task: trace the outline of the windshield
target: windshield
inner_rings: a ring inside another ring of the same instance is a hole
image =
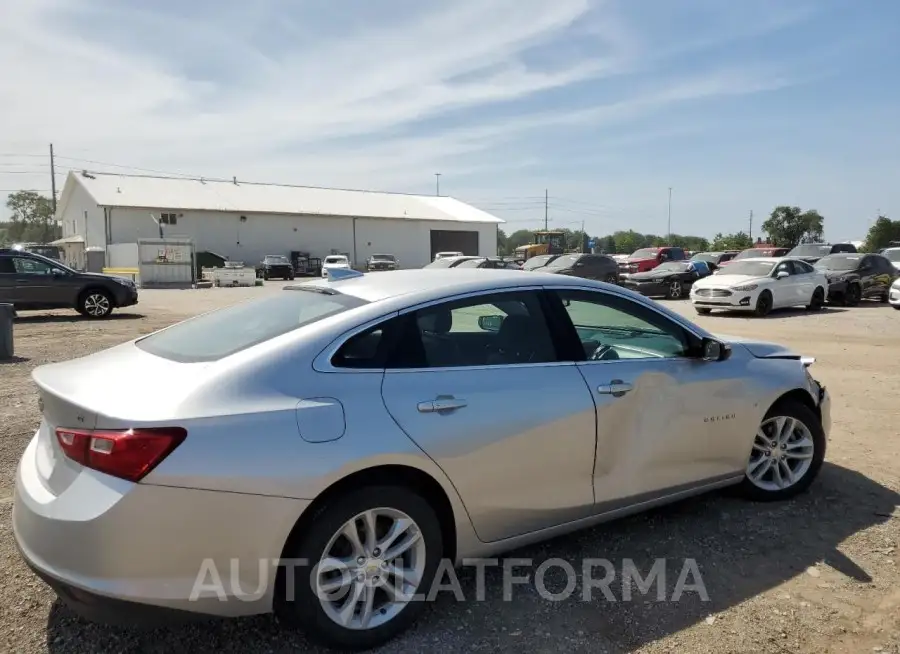
[[[787,256],[811,256],[824,256],[830,254],[833,246],[818,244],[807,244],[805,245],[800,245],[792,249]]]
[[[654,271],[676,271],[680,272],[688,270],[692,264],[687,261],[679,261],[675,262],[667,262],[660,265]]]
[[[136,341],[136,346],[153,355],[184,363],[215,361],[322,319],[368,304],[364,299],[331,291],[325,293],[316,288],[306,289],[295,287],[270,296],[241,303],[188,320]]]
[[[742,251],[734,258],[734,261],[747,259],[764,257],[769,256],[768,251],[760,248],[755,248]]]
[[[900,248],[893,249],[884,250],[883,254],[887,259],[893,262],[900,262]]]
[[[837,254],[822,257],[813,267],[820,270],[855,270],[859,265],[862,255]]]
[[[288,259],[284,256],[278,255],[267,255],[265,258],[265,263],[274,264],[285,264],[289,263]]]
[[[325,258],[324,263],[329,264],[348,263],[348,258],[340,256],[330,256]]]
[[[531,270],[545,266],[557,258],[558,255],[540,255],[527,260],[523,265],[523,270]]]
[[[564,255],[566,256],[561,256],[550,262],[546,267],[555,269],[558,268],[568,268],[573,266],[579,260],[581,255]]]
[[[658,249],[654,248],[643,248],[645,249],[640,249],[631,254],[629,258],[640,259],[656,258],[658,254]]]
[[[396,256],[388,254],[372,254],[372,260],[379,261],[394,261]]]
[[[486,259],[470,259],[464,261],[453,267],[460,268],[478,268]]]
[[[750,260],[746,261],[732,263],[722,270],[722,275],[743,275],[757,277],[768,276],[776,265],[776,262],[766,261],[755,261]]]

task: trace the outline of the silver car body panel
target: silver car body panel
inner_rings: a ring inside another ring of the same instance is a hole
[[[366,299],[371,303],[324,319],[211,363],[178,363],[148,354],[133,341],[84,358],[37,368],[33,374],[43,402],[43,419],[18,468],[13,524],[24,557],[45,574],[108,597],[222,615],[252,614],[272,610],[272,585],[252,602],[186,601],[185,590],[211,555],[223,571],[227,560],[279,559],[291,528],[322,492],[352,475],[383,466],[405,466],[430,476],[447,495],[455,523],[456,559],[489,555],[741,480],[756,429],[770,405],[787,392],[805,389],[818,404],[818,389],[799,360],[758,356],[789,356],[781,347],[732,339],[732,357],[720,362],[664,358],[386,371],[334,368],[330,358],[350,336],[406,311],[455,298],[520,289],[578,289],[623,297],[662,315],[700,339],[714,337],[675,312],[636,293],[603,283],[536,272],[524,283],[519,271],[418,270],[307,283]],[[52,432],[57,426],[107,429],[178,425],[188,430],[187,440],[137,485],[86,469],[64,457]],[[460,410],[422,413],[417,405],[448,395],[466,401]],[[616,379],[630,382],[634,390],[621,398],[596,391]],[[826,431],[831,427],[827,394],[820,404]],[[246,586],[260,574],[251,569]]]

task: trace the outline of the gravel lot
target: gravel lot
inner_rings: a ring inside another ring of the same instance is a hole
[[[582,601],[580,585],[570,599],[555,603],[540,598],[533,585],[515,587],[513,601],[504,603],[500,571],[488,569],[485,602],[459,602],[445,592],[415,630],[383,651],[490,652],[695,652],[798,653],[900,651],[900,414],[895,395],[900,386],[900,313],[884,305],[866,303],[855,309],[830,308],[822,313],[778,312],[763,320],[726,316],[697,317],[687,302],[669,304],[714,332],[782,342],[818,359],[812,370],[832,393],[834,428],[825,467],[809,493],[791,503],[753,506],[717,493],[525,549],[510,555],[539,561],[556,557],[577,561],[584,558],[631,559],[644,574],[658,556],[679,562],[669,568],[666,586],[670,595],[684,558],[696,559],[710,598],[706,603],[689,591],[677,602],[656,602],[655,592],[628,602],[608,602],[598,590],[590,602]],[[15,465],[38,423],[37,401],[28,375],[35,366],[88,354],[217,306],[277,290],[277,283],[264,288],[169,291],[142,291],[141,304],[102,323],[85,321],[68,312],[24,313],[15,326],[17,360],[0,367],[0,652],[289,652],[310,650],[302,635],[281,630],[271,617],[144,632],[97,627],[75,618],[19,560],[11,530],[11,498]],[[475,598],[475,573],[460,572],[464,596]],[[549,590],[560,590],[565,581],[557,568],[546,576]],[[617,600],[622,599],[621,584],[611,585]]]

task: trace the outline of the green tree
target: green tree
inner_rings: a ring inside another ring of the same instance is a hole
[[[529,244],[533,241],[533,235],[531,230],[524,229],[518,230],[509,235],[506,240],[506,244],[509,252],[513,252],[518,247]]]
[[[6,228],[7,238],[14,243],[18,241],[47,243],[61,237],[61,229],[55,220],[51,199],[31,191],[19,191],[8,196],[6,206],[11,212],[10,221]]]
[[[769,217],[760,227],[768,234],[770,240],[775,246],[792,248],[801,243],[822,241],[824,226],[824,219],[818,211],[814,209],[804,211],[798,206],[778,206],[772,212]]]
[[[879,215],[869,230],[864,247],[864,251],[874,252],[890,246],[892,241],[900,241],[900,220],[896,221],[892,220],[885,216]]]
[[[714,237],[710,249],[714,251],[741,250],[750,248],[754,245],[749,235],[740,230],[739,232],[729,234],[717,233]]]

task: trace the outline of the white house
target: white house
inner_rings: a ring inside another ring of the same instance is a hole
[[[403,268],[420,267],[430,262],[437,251],[461,251],[467,254],[489,256],[497,253],[497,229],[503,220],[451,197],[428,196],[230,181],[113,174],[86,172],[69,172],[58,205],[56,217],[63,227],[63,237],[58,241],[72,265],[83,266],[85,248],[102,248],[160,236],[192,239],[196,251],[210,251],[253,266],[267,254],[288,254],[292,251],[306,252],[320,258],[333,253],[347,253],[355,265],[363,265],[370,254],[385,253],[397,255]]]

